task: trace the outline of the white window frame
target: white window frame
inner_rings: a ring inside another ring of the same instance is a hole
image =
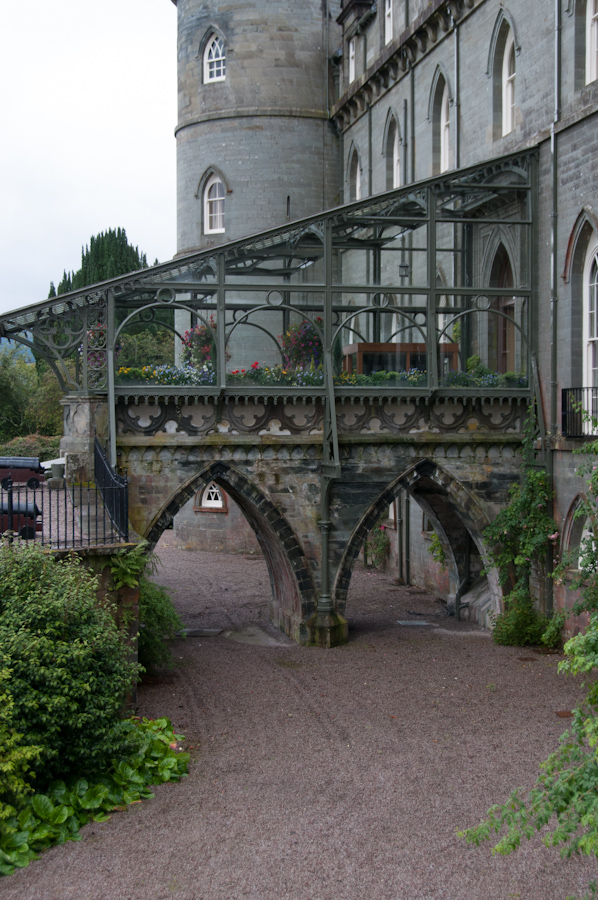
[[[226,494],[215,482],[211,482],[195,495],[194,506],[194,512],[199,513],[203,512],[212,513],[228,513]]]
[[[586,84],[589,84],[598,78],[598,0],[587,0],[586,11]]]
[[[393,189],[402,186],[402,172],[400,150],[400,139],[398,127],[395,122],[394,139],[393,141],[392,156]]]
[[[583,275],[583,335],[584,357],[583,387],[598,388],[598,239],[595,235],[587,249]]]
[[[440,130],[440,173],[448,171],[450,167],[450,104],[448,83],[445,81],[440,107],[440,120],[439,124]]]
[[[206,182],[203,193],[203,222],[205,234],[212,234],[225,233],[225,200],[226,192],[225,187],[221,179],[217,175],[213,174]],[[211,190],[216,187],[215,193]],[[221,190],[217,190],[219,185]]]
[[[393,0],[385,0],[384,32],[384,42],[386,46],[393,38]]]
[[[354,202],[359,200],[362,198],[361,175],[361,166],[358,152],[354,147],[349,160],[349,180],[350,202]]]
[[[223,39],[218,34],[214,33],[210,37],[205,48],[203,57],[204,79],[204,83],[208,83],[224,81],[226,77],[226,51]]]
[[[502,135],[504,136],[513,131],[515,123],[515,106],[516,70],[514,37],[512,29],[509,29],[505,42],[502,66]]]
[[[354,37],[348,41],[348,73],[349,83],[352,83],[356,77],[356,38]]]

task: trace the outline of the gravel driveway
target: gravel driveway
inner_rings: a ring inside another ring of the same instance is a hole
[[[556,714],[570,709],[580,698],[578,685],[555,672],[559,657],[494,645],[487,633],[444,616],[443,604],[415,589],[399,587],[390,576],[357,569],[347,607],[352,636],[349,645],[329,651],[297,647],[269,625],[265,611],[270,582],[262,559],[175,550],[169,533],[158,546],[163,565],[157,580],[170,586],[187,627],[206,633],[175,641],[176,670],[139,688],[139,712],[149,717],[169,715],[193,754],[190,775],[180,784],[159,786],[155,798],[84,829],[82,842],[52,849],[27,869],[0,880],[0,897],[10,900],[320,900],[554,900],[582,890],[596,871],[595,860],[563,860],[535,839],[511,859],[492,858],[489,848],[469,848],[455,836],[455,830],[476,823],[491,803],[505,798],[515,785],[531,783],[541,760],[555,747],[567,721]]]

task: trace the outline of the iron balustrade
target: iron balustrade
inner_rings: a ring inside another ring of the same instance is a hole
[[[126,476],[120,476],[111,467],[97,438],[95,438],[94,449],[94,471],[96,483],[104,504],[107,513],[113,526],[124,541],[128,541],[128,485]]]
[[[108,511],[109,506],[122,508],[123,485],[105,486],[103,494],[94,482],[77,482],[72,484],[51,482],[32,490],[25,484],[15,484],[9,479],[0,486],[0,532],[7,540],[34,541],[52,550],[76,549],[110,545],[128,540],[127,530],[121,535],[114,525]]]
[[[562,390],[562,432],[565,437],[573,437],[598,436],[598,387],[580,387],[576,388],[566,388]]]

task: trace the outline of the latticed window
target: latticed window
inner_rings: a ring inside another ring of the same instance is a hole
[[[223,184],[218,176],[212,175],[208,180],[204,189],[204,233],[223,233],[225,230],[225,189]]]
[[[202,506],[209,507],[223,507],[223,502],[222,495],[220,489],[213,481],[205,490],[202,500]]]
[[[502,134],[505,135],[509,133],[513,130],[515,123],[515,81],[516,75],[515,52],[515,48],[513,32],[510,29],[505,44],[503,60],[502,81]]]
[[[208,41],[204,53],[204,82],[219,81],[225,80],[226,70],[226,55],[224,43],[222,39],[214,33]]]

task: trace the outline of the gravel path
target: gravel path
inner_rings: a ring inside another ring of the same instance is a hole
[[[529,783],[567,723],[555,713],[571,709],[581,695],[575,682],[556,675],[557,658],[515,648],[498,648],[484,632],[446,617],[440,602],[412,588],[399,588],[390,576],[357,569],[347,604],[352,636],[348,646],[327,651],[295,646],[267,623],[268,576],[263,560],[174,550],[170,533],[158,546],[164,564],[157,579],[171,587],[188,628],[219,630],[220,634],[175,641],[176,670],[139,688],[139,713],[153,717],[169,715],[192,749],[191,773],[181,784],[158,787],[155,799],[136,805],[103,824],[86,826],[82,842],[52,849],[30,867],[0,881],[0,897],[12,900],[289,900],[555,900],[583,890],[597,866],[588,860],[563,860],[535,839],[511,859],[493,858],[488,848],[467,848],[454,831],[477,822],[491,803],[506,797],[513,786]]]

